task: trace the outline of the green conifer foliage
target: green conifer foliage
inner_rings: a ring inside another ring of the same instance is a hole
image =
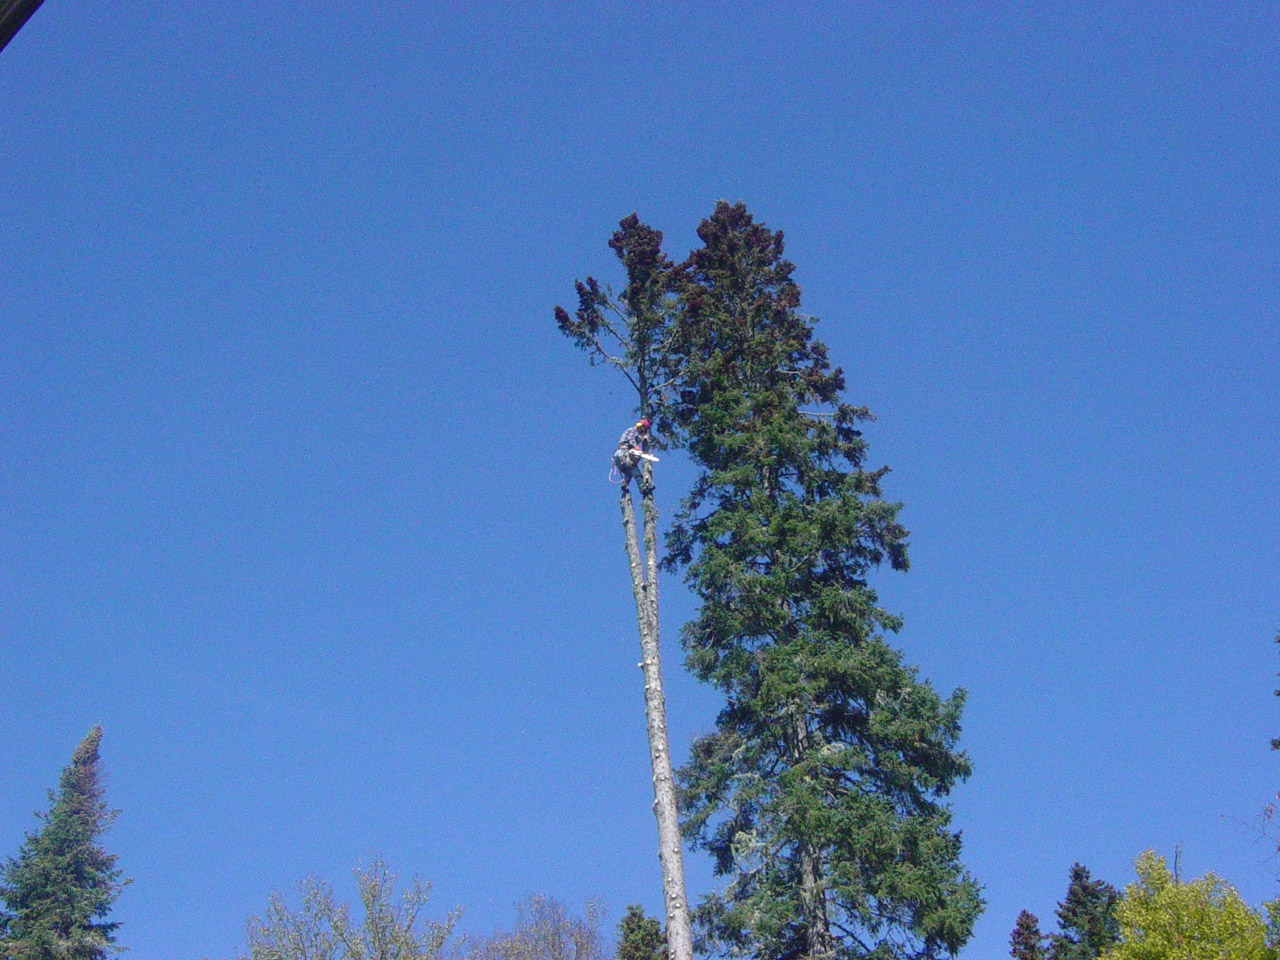
[[[1021,910],[1010,938],[1010,956],[1016,960],[1046,960],[1043,946],[1044,938],[1040,931],[1037,917],[1025,910]]]
[[[121,871],[115,868],[116,859],[95,842],[110,825],[118,812],[107,808],[99,767],[100,726],[94,726],[74,750],[70,763],[62,772],[57,792],[50,791],[51,810],[42,817],[42,826],[27,837],[16,859],[11,857],[0,873],[0,896],[7,908],[0,944],[0,956],[14,960],[100,960],[118,949],[113,946],[118,923],[104,920],[122,887]]]
[[[1050,960],[1094,960],[1119,939],[1119,923],[1115,913],[1120,891],[1104,881],[1092,879],[1088,868],[1077,862],[1072,865],[1067,895],[1056,910],[1061,933],[1050,935]]]
[[[672,379],[668,364],[672,344],[671,323],[674,298],[672,287],[672,264],[661,250],[662,233],[641,222],[634,212],[621,220],[618,229],[610,236],[609,245],[626,271],[626,284],[616,299],[591,276],[575,283],[579,306],[572,316],[560,305],[554,311],[558,329],[587,354],[590,364],[606,364],[621,371],[637,394],[637,416],[650,418],[658,435],[668,431],[665,396]]]
[[[636,904],[630,904],[626,909],[626,913],[619,922],[616,955],[617,960],[666,960],[667,954],[665,939],[658,919],[646,916],[642,907]]]
[[[951,955],[967,940],[982,904],[978,886],[959,862],[960,842],[942,798],[970,772],[969,760],[956,748],[963,691],[942,700],[884,639],[900,622],[881,607],[866,578],[880,564],[906,569],[906,531],[897,519],[898,506],[881,498],[882,470],[866,470],[860,424],[870,413],[840,401],[844,381],[804,315],[780,234],[756,223],[742,205],[719,204],[697,232],[704,245],[681,266],[684,314],[674,366],[683,373],[673,414],[700,473],[671,530],[668,563],[682,569],[701,607],[682,633],[691,670],[727,697],[714,731],[696,742],[681,776],[686,836],[709,852],[727,885],[703,903],[697,916],[703,945],[763,960],[804,957],[863,958],[931,958]]]

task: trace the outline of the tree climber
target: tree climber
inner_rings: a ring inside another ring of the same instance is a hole
[[[629,482],[637,465],[642,458],[656,463],[657,458],[648,453],[650,438],[650,421],[646,418],[642,418],[622,433],[612,457],[613,465],[618,471],[624,482]]]

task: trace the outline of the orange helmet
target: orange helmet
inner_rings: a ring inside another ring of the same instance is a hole
[[[649,420],[646,418],[642,418],[637,422],[636,426],[641,426],[647,428],[651,425]]]

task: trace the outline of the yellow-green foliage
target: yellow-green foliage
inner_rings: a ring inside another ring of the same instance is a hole
[[[1271,933],[1280,917],[1280,900],[1263,904],[1271,920],[1271,929],[1262,915],[1248,906],[1230,883],[1211,873],[1190,882],[1176,880],[1163,858],[1148,849],[1134,863],[1139,880],[1127,886],[1115,910],[1121,927],[1121,941],[1102,956],[1102,960],[1280,960],[1275,938]]]

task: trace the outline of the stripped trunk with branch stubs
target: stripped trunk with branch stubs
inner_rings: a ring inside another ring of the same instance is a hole
[[[558,329],[589,355],[591,363],[608,365],[620,373],[634,389],[637,415],[653,422],[660,435],[669,421],[667,410],[679,373],[672,361],[676,346],[677,291],[675,285],[675,265],[661,252],[662,233],[640,222],[634,213],[623,218],[608,243],[626,271],[626,284],[616,297],[591,277],[575,282],[579,306],[572,316],[561,306],[554,308]],[[676,793],[668,745],[658,643],[656,513],[650,462],[639,463],[643,550],[637,533],[636,510],[628,479],[622,487],[620,503],[641,643],[647,729],[651,758],[665,906],[668,960],[692,960],[692,938],[684,882]]]
[[[644,558],[642,562],[630,483],[624,483],[621,490],[620,505],[641,645],[647,733],[649,742],[655,800],[654,809],[659,839],[659,859],[663,878],[668,956],[671,960],[692,960],[692,939],[684,881],[676,792],[668,745],[659,648],[656,528],[657,515],[650,463],[644,462],[639,480],[641,494]]]

